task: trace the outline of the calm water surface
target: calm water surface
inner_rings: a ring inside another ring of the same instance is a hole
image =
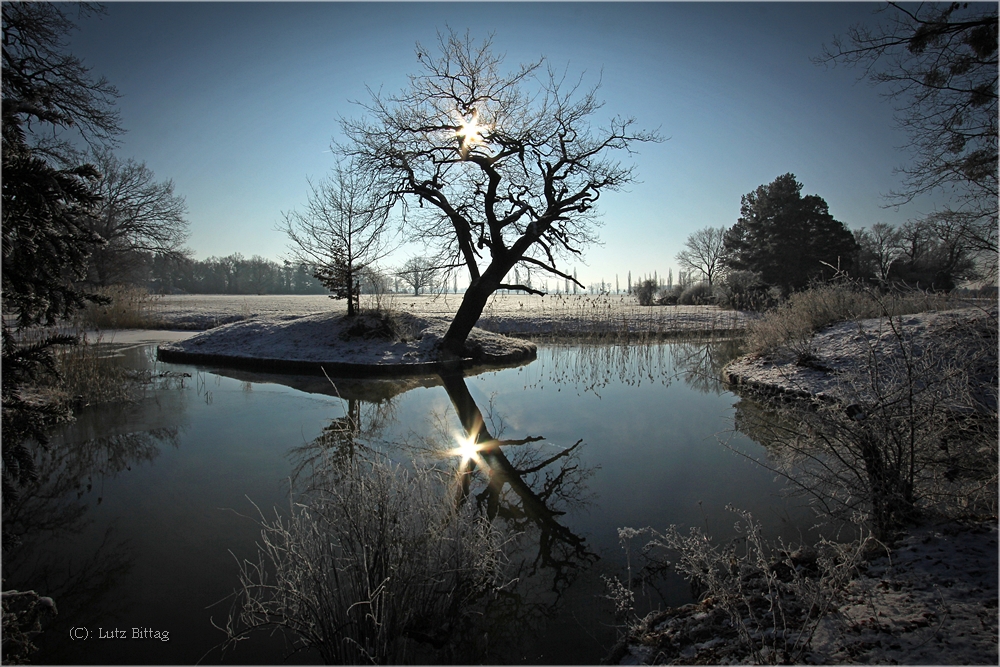
[[[490,466],[516,477],[498,501],[537,510],[523,526],[534,568],[525,584],[536,588],[545,617],[515,631],[518,638],[484,660],[526,663],[597,663],[606,655],[618,635],[601,574],[623,575],[625,560],[616,530],[622,526],[700,526],[721,540],[732,536],[736,516],[724,508],[729,504],[751,511],[776,533],[796,539],[811,525],[809,512],[786,501],[771,474],[732,452],[721,441],[758,455],[764,450],[731,430],[736,397],[715,382],[722,364],[736,352],[734,342],[684,342],[630,348],[590,345],[542,345],[537,360],[522,367],[482,372],[448,384],[436,377],[398,382],[364,382],[319,378],[259,375],[155,362],[152,346],[122,351],[122,363],[170,374],[155,381],[138,404],[87,409],[76,422],[60,432],[42,462],[40,492],[17,507],[10,525],[25,526],[22,546],[4,559],[5,588],[33,589],[55,598],[61,614],[41,640],[37,663],[169,664],[319,662],[315,652],[294,653],[281,635],[260,635],[224,652],[218,648],[225,635],[212,624],[224,625],[237,583],[237,559],[256,559],[259,514],[288,513],[290,481],[298,466],[322,445],[324,431],[352,416],[359,449],[376,449],[403,463],[427,455],[428,439],[464,429],[456,404],[481,413],[492,436],[513,440],[544,438],[506,448]],[[654,604],[681,604],[691,600],[686,583],[670,581]],[[131,639],[133,627],[169,633],[169,640]],[[129,639],[100,639],[112,629],[125,629]]]

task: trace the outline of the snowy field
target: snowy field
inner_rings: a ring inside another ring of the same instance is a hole
[[[498,333],[527,335],[540,334],[568,335],[594,333],[666,334],[692,332],[720,332],[742,329],[751,315],[736,311],[726,311],[713,306],[642,306],[630,295],[531,295],[499,294],[490,300],[477,326]],[[203,330],[257,316],[276,317],[301,316],[324,312],[346,312],[346,302],[323,295],[169,295],[158,298],[154,311],[166,329]],[[461,293],[428,296],[390,295],[381,297],[381,307],[425,317],[453,316],[461,301]],[[375,306],[371,296],[363,296],[362,308]]]

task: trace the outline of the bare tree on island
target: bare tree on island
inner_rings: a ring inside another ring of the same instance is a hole
[[[386,195],[390,202],[402,204],[404,223],[412,235],[437,248],[444,269],[467,268],[471,282],[443,342],[442,359],[462,357],[465,341],[491,295],[499,288],[542,294],[530,286],[506,283],[506,276],[518,265],[577,282],[556,266],[559,259],[575,255],[596,238],[594,205],[603,191],[620,189],[633,180],[633,169],[613,159],[613,151],[630,151],[634,143],[660,140],[656,133],[633,129],[634,119],[615,117],[604,127],[594,127],[590,119],[603,105],[596,97],[597,87],[582,90],[580,81],[567,82],[565,75],[543,67],[544,59],[503,72],[503,57],[493,52],[491,38],[477,45],[468,35],[439,34],[440,56],[431,56],[418,44],[417,56],[422,72],[410,76],[410,85],[393,97],[373,91],[364,118],[341,121],[346,140],[337,147],[389,186]]]
[[[328,176],[317,184],[310,183],[310,192],[305,210],[285,213],[283,225],[279,229],[288,235],[294,260],[316,267],[315,277],[333,292],[333,299],[347,298],[348,316],[355,316],[359,307],[360,281],[361,274],[393,250],[386,237],[388,215],[391,204],[380,194],[382,189],[374,180],[372,172],[359,169],[355,163],[337,164]]]

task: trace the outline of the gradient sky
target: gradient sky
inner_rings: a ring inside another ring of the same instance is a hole
[[[188,204],[192,248],[197,259],[237,252],[280,260],[287,252],[287,239],[275,229],[283,212],[305,204],[308,178],[321,178],[331,166],[330,140],[339,135],[338,117],[361,115],[352,101],[367,99],[366,86],[395,93],[419,67],[414,45],[434,50],[437,30],[470,31],[478,39],[493,31],[495,46],[511,67],[542,56],[595,84],[600,76],[605,106],[594,119],[600,125],[616,114],[635,117],[640,127],[659,130],[668,142],[641,146],[635,158],[639,183],[601,198],[602,245],[591,246],[576,268],[584,283],[626,281],[626,275],[665,274],[689,234],[706,226],[731,226],[739,215],[741,195],[790,171],[803,183],[803,194],[818,194],[828,202],[832,215],[853,229],[880,221],[898,223],[927,211],[934,203],[926,199],[899,210],[883,208],[884,195],[900,185],[893,168],[905,162],[904,135],[893,129],[891,105],[853,69],[821,67],[810,62],[832,38],[857,22],[874,22],[877,3],[127,3],[110,2],[105,15],[84,19],[69,49],[117,87],[125,135],[118,155],[144,161],[160,180],[171,179]],[[409,244],[387,262],[389,267],[422,250]]]

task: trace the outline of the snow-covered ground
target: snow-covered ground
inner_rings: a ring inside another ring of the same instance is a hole
[[[626,295],[532,295],[498,294],[491,299],[478,323],[478,327],[499,333],[527,335],[540,334],[613,333],[621,332],[666,334],[698,331],[705,332],[742,329],[751,315],[735,311],[725,311],[713,306],[640,306],[634,297]],[[300,316],[324,312],[346,313],[346,302],[321,295],[166,295],[158,298],[153,311],[167,329],[203,330],[257,316]],[[387,295],[380,298],[384,309],[428,317],[451,317],[458,310],[462,294],[427,295]],[[362,296],[362,308],[371,307],[372,297]]]
[[[320,365],[329,373],[356,373],[395,369],[401,372],[425,372],[432,369],[438,360],[438,344],[450,325],[450,318],[441,316],[417,316],[402,312],[390,318],[364,314],[348,319],[342,313],[329,311],[310,315],[278,315],[258,316],[218,327],[185,339],[159,345],[160,358],[166,361],[224,364],[260,369],[318,372]],[[536,352],[535,343],[489,332],[476,328],[469,336],[465,347],[476,362],[491,364],[513,363],[533,358]]]
[[[955,664],[998,665],[998,585],[998,535],[996,523],[957,524],[945,523],[913,529],[890,553],[874,559],[841,592],[834,611],[821,619],[815,633],[798,659],[809,664],[886,664],[931,665]],[[724,608],[710,600],[651,614],[616,657],[620,664],[751,664],[753,657]]]
[[[985,334],[997,330],[997,308],[990,309],[969,308],[904,315],[891,321],[881,318],[833,324],[816,333],[807,343],[779,349],[768,355],[742,357],[726,367],[722,373],[728,382],[765,392],[855,402],[866,402],[872,389],[871,373],[876,368],[886,377],[902,360],[902,351],[911,357],[910,367],[918,371],[925,371],[931,363],[961,362],[961,356],[983,347]],[[994,354],[993,365],[990,375],[996,372]]]

